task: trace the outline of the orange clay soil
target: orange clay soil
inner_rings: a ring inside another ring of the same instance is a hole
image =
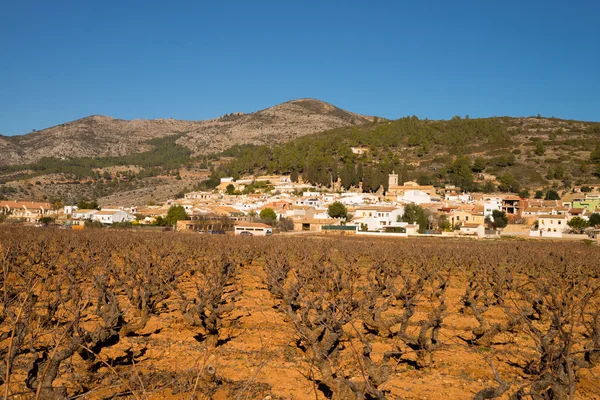
[[[133,351],[136,362],[130,366],[134,381],[136,375],[145,376],[152,372],[160,371],[163,379],[166,372],[172,372],[174,379],[172,386],[155,390],[150,385],[144,390],[136,389],[133,397],[155,399],[189,399],[192,394],[204,399],[325,399],[324,395],[307,376],[311,373],[310,363],[296,346],[294,339],[296,331],[284,314],[276,309],[276,302],[263,283],[264,272],[259,265],[251,265],[238,270],[237,283],[243,290],[234,310],[227,318],[230,325],[227,329],[230,339],[213,350],[207,351],[202,340],[196,340],[199,331],[193,331],[183,323],[178,311],[163,310],[159,317],[153,316],[141,336],[124,338],[119,344],[103,351],[101,356],[113,358],[126,355],[125,350]],[[457,307],[464,288],[451,287],[447,293],[449,306],[441,335],[446,347],[434,353],[434,362],[431,367],[418,370],[405,362],[392,362],[393,371],[386,386],[389,398],[444,400],[453,399],[471,399],[480,389],[497,386],[493,373],[485,358],[490,355],[490,348],[470,349],[460,337],[470,337],[470,331],[477,321],[469,314],[461,314]],[[511,383],[511,389],[520,386],[526,379],[519,367],[509,365],[522,361],[520,354],[525,345],[532,345],[531,339],[523,333],[512,339],[499,334],[493,347],[504,350],[502,354],[496,356],[495,367],[502,378]],[[576,395],[577,399],[600,399],[600,368],[589,371],[582,371]],[[197,392],[177,392],[178,380],[184,374],[198,388]],[[113,397],[114,391],[111,387],[87,394],[87,398]],[[385,349],[374,339],[373,354],[376,359]],[[346,351],[350,358],[353,351],[359,351],[360,343],[348,343]],[[99,371],[108,375],[117,375],[106,366],[102,366]],[[215,372],[214,377],[204,378],[205,371],[213,367]],[[344,328],[363,330],[357,322]],[[412,355],[406,354],[402,360],[410,359]],[[500,398],[507,399],[512,390]]]

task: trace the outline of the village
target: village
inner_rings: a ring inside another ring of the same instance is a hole
[[[120,227],[209,234],[228,234],[252,236],[268,236],[274,233],[297,234],[321,233],[326,234],[363,235],[385,237],[428,236],[491,238],[506,236],[537,238],[595,238],[599,237],[600,185],[586,185],[575,187],[558,200],[521,197],[515,194],[499,193],[461,193],[450,185],[442,189],[418,184],[413,181],[398,183],[398,174],[389,174],[388,192],[364,193],[359,189],[344,192],[335,183],[330,190],[299,182],[292,182],[288,175],[251,176],[236,180],[230,177],[221,178],[221,182],[214,191],[197,191],[185,193],[184,197],[142,207],[105,206],[87,210],[73,205],[58,206],[49,203],[22,201],[0,201],[0,213],[5,221],[27,225],[46,226],[50,224],[65,229],[84,229],[88,227]],[[184,211],[176,220],[166,218],[174,207]]]

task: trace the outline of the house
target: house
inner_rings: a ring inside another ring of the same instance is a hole
[[[485,235],[485,227],[483,224],[471,223],[466,223],[462,225],[461,226],[459,232],[460,235],[476,235],[479,237],[484,237]]]
[[[516,219],[520,219],[522,216],[522,211],[527,205],[527,201],[515,195],[506,195],[502,197],[502,210],[509,218]]]
[[[93,214],[91,220],[98,221],[105,225],[111,225],[115,223],[131,222],[135,220],[135,216],[132,215],[122,210],[118,210],[106,211],[98,211]]]
[[[137,214],[143,217],[143,219],[139,221],[140,223],[147,224],[153,223],[159,216],[163,218],[167,216],[168,212],[168,208],[161,206],[149,206],[143,207],[137,209]]]
[[[172,202],[173,205],[177,205],[183,207],[186,213],[191,213],[194,206],[190,201],[180,200],[176,200]],[[103,210],[106,210],[104,207]]]
[[[315,217],[315,208],[310,206],[292,206],[286,210],[285,217],[295,219],[301,219],[306,218],[310,219]]]
[[[67,206],[63,206],[63,213],[66,215],[71,214],[79,209],[78,208],[76,205],[65,205]]]
[[[27,222],[37,222],[40,218],[49,216],[55,214],[50,203],[40,202],[18,201],[0,201],[0,214],[5,215],[9,215],[13,218],[17,218],[22,219]]]
[[[262,236],[268,236],[273,233],[273,229],[271,226],[261,223],[242,223],[234,225],[234,234],[237,235]],[[248,233],[242,233],[246,231]]]
[[[403,215],[404,207],[369,206],[366,207],[358,207],[354,210],[353,219],[349,224],[355,225],[359,227],[359,229],[372,231],[383,230],[387,227],[399,227],[400,225],[397,221],[399,217]]]
[[[562,237],[563,232],[567,227],[567,216],[563,215],[543,215],[538,217],[538,228],[531,231],[529,236],[551,237],[558,238]]]
[[[426,203],[432,203],[432,196],[427,192],[420,190],[416,189],[414,190],[405,190],[402,195],[397,195],[396,200],[400,202],[417,204],[418,205]]]
[[[449,217],[449,220],[452,226],[465,225],[465,224],[474,225],[480,225],[484,224],[485,220],[485,214],[466,210],[457,209],[452,211]]]
[[[485,196],[482,200],[483,205],[484,209],[484,216],[487,217],[492,217],[494,211],[502,211],[502,199],[501,197],[489,196]]]
[[[239,180],[235,181],[232,177],[228,177],[226,178],[221,178],[220,181],[221,183],[215,188],[220,192],[224,192],[228,189],[227,188],[229,185],[233,185],[234,189],[237,190],[243,190],[247,185],[252,183],[252,181],[250,180]]]
[[[213,201],[218,199],[218,195],[210,192],[199,191],[201,192],[190,192],[185,194],[184,197],[187,200],[198,200],[209,201]]]
[[[600,195],[593,195],[588,193],[584,196],[580,196],[572,200],[571,207],[576,208],[585,208],[589,211],[593,212],[596,209],[600,207]]]
[[[403,196],[406,191],[413,190],[418,190],[426,193],[431,196],[435,196],[436,192],[434,187],[430,185],[420,185],[417,183],[412,181],[408,181],[401,185],[398,184],[398,175],[393,171],[388,177],[388,194],[392,195]]]
[[[72,217],[74,220],[91,220],[93,215],[98,212],[98,210],[92,209],[79,209],[74,211],[73,210]]]
[[[323,201],[315,197],[304,197],[304,196],[299,198],[295,201],[295,205],[304,206],[314,206],[312,207],[321,206]]]
[[[570,208],[567,213],[567,216],[569,220],[574,217],[579,217],[588,220],[589,216],[587,212],[588,210],[585,208]]]
[[[330,218],[323,218],[319,219],[311,218],[302,218],[300,219],[294,220],[294,231],[304,231],[321,232],[323,227],[323,226],[340,225],[342,220]]]
[[[233,220],[223,215],[219,215],[212,212],[205,213],[196,213],[191,215],[189,220],[182,220],[177,222],[177,231],[198,232],[221,231],[232,231],[234,227],[234,223]]]

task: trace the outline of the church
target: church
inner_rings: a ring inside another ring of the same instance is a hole
[[[393,170],[388,179],[388,190],[387,195],[404,196],[406,191],[411,191],[418,190],[426,193],[431,196],[435,196],[436,192],[434,186],[430,185],[419,185],[417,182],[411,181],[404,182],[402,186],[398,184],[398,175]]]

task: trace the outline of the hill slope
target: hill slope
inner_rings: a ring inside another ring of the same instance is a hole
[[[186,121],[170,119],[140,120],[125,120],[102,116],[91,116],[20,136],[6,137],[0,135],[0,165],[21,164],[34,162],[44,157],[68,158],[121,156],[149,150],[151,146],[146,143],[150,139],[176,135],[182,135],[177,143],[190,148],[197,154],[208,153],[225,149],[235,144],[252,144],[279,143],[305,135],[329,129],[367,123],[373,118],[348,112],[322,101],[310,99],[301,99],[292,101],[250,114],[234,113],[215,119],[204,121]]]
[[[223,150],[234,144],[268,144],[285,142],[298,137],[335,128],[350,126],[356,126],[371,122],[374,118],[364,116],[346,111],[324,102],[312,99],[299,99],[280,104],[273,107],[250,114],[237,113],[224,116],[220,118],[201,122],[199,127],[181,138],[178,143],[187,146],[197,153],[205,154]]]
[[[553,118],[518,118],[500,117],[477,119],[463,119],[456,117],[448,121],[420,120],[414,116],[391,121],[383,121],[357,127],[336,129],[300,138],[275,146],[259,146],[235,147],[221,154],[231,159],[216,174],[237,176],[249,173],[294,173],[302,176],[303,180],[327,186],[341,176],[343,186],[355,185],[362,180],[364,191],[376,190],[380,185],[387,186],[387,174],[394,170],[401,174],[400,181],[417,180],[423,184],[453,184],[469,191],[494,187],[514,191],[520,187],[554,186],[567,188],[573,184],[595,182],[600,175],[600,123],[561,120]],[[362,146],[368,149],[364,155],[352,154],[351,146]]]

